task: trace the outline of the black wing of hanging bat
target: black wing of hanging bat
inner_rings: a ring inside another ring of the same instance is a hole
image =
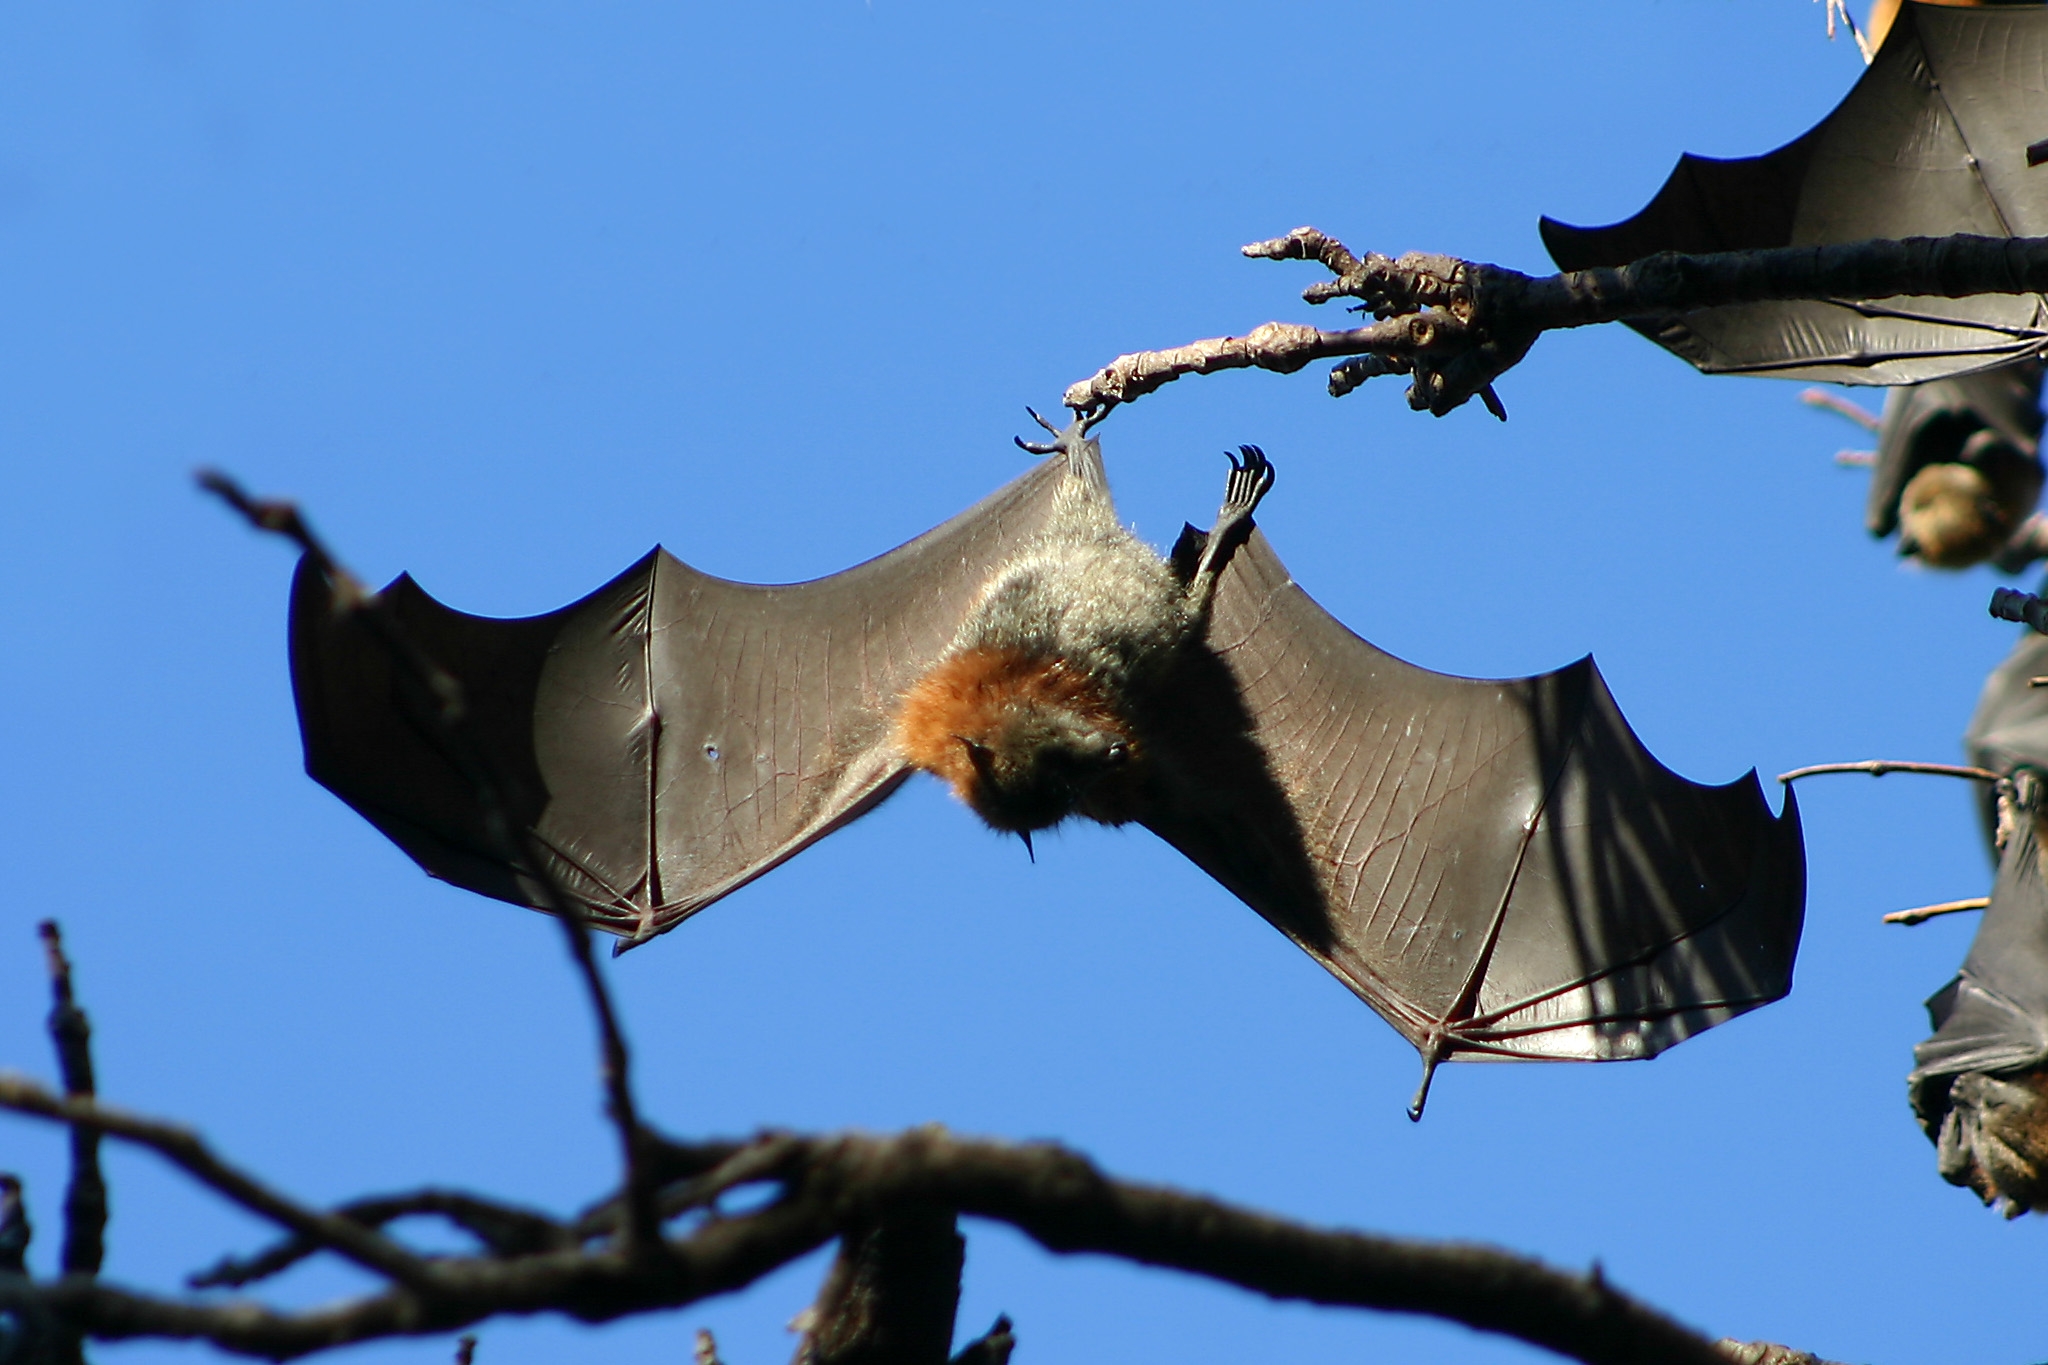
[[[1918,1067],[1911,1077],[1916,1108],[1925,1115],[1938,1106],[1931,1093],[1943,1079],[1968,1071],[1996,1072],[2034,1067],[2048,1060],[2048,882],[2044,882],[2036,822],[2028,818],[2017,821],[2002,855],[1992,897],[1958,976],[1927,1002],[1935,1035],[1914,1049]]]
[[[1015,603],[1058,583],[1053,614],[1087,621],[1134,611],[1141,581],[1179,588],[1157,556],[1088,558],[1116,529],[1095,442],[1085,441],[930,534],[841,575],[786,587],[752,587],[702,576],[658,551],[584,601],[542,618],[495,622],[448,611],[403,578],[386,591],[408,637],[471,691],[471,733],[523,801],[514,814],[598,924],[637,940],[663,930],[874,806],[916,765],[950,774],[958,789],[999,780],[998,758],[964,725],[937,724],[931,759],[911,754],[911,706],[984,708],[983,686],[1026,684],[1021,707],[1052,705],[1074,744],[1048,760],[1057,786],[1085,758],[1107,775],[1063,812],[1145,822],[1293,938],[1435,1060],[1451,1058],[1641,1058],[1788,990],[1803,905],[1803,857],[1795,809],[1773,819],[1753,777],[1723,788],[1693,785],[1657,765],[1628,728],[1589,660],[1540,678],[1497,683],[1448,678],[1398,662],[1352,635],[1298,590],[1256,533],[1226,562],[1205,635],[1180,640],[1116,688],[1088,692],[1084,654],[1022,662],[1036,626],[1013,621]],[[470,782],[449,766],[410,715],[384,650],[332,602],[321,575],[302,566],[294,595],[293,664],[309,769],[437,876],[497,898],[524,902],[518,872],[491,858]],[[975,808],[1008,821],[1025,803]],[[1202,577],[1192,560],[1179,565],[1188,592]],[[1015,816],[1020,833],[1054,821]]]
[[[1705,252],[1963,233],[2002,237],[2048,235],[2048,165],[2034,165],[2030,147],[2048,136],[2048,9],[2038,6],[1966,9],[1905,4],[1873,62],[1835,111],[1810,131],[1771,154],[1741,160],[1683,156],[1660,192],[1634,218],[1604,228],[1578,228],[1547,218],[1540,224],[1546,247],[1563,270],[1619,265],[1660,251]],[[1911,298],[1760,303],[1638,320],[1630,325],[1705,372],[1773,375],[1856,384],[1909,384],[1978,369],[2039,352],[2048,341],[2048,303],[2036,294],[1961,299]]]

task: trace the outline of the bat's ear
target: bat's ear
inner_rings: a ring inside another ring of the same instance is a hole
[[[1208,534],[1192,525],[1185,523],[1168,557],[1172,569],[1178,579],[1184,584],[1191,581],[1208,541]]]

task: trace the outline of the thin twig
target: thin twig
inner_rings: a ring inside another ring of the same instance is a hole
[[[1880,416],[1826,389],[1815,387],[1803,390],[1799,396],[1801,402],[1846,418],[1869,432],[1875,433],[1881,428],[1882,421]]]
[[[487,834],[504,862],[527,879],[527,889],[537,907],[554,915],[564,927],[566,942],[599,1025],[602,1079],[621,1150],[627,1211],[625,1234],[629,1250],[647,1252],[660,1245],[659,1221],[642,1151],[644,1137],[630,1083],[630,1055],[608,988],[597,965],[581,903],[560,884],[528,830],[515,829],[507,813],[513,807],[490,765],[470,740],[464,725],[466,705],[462,683],[444,670],[411,640],[380,594],[370,592],[334,558],[291,502],[252,499],[234,480],[215,470],[198,474],[200,487],[220,497],[257,528],[291,538],[332,586],[338,606],[362,621],[416,685],[425,688],[439,703],[431,709],[431,733],[442,753],[473,788]]]
[[[1983,910],[1989,906],[1989,897],[1973,897],[1887,913],[1882,918],[1882,922],[1888,924],[1915,925],[1935,917],[1962,912]]]
[[[578,1247],[583,1240],[566,1226],[539,1213],[486,1200],[464,1193],[429,1189],[405,1194],[353,1200],[334,1209],[334,1215],[366,1227],[379,1228],[402,1216],[437,1215],[474,1236],[492,1257],[507,1258]],[[278,1274],[322,1249],[309,1238],[293,1236],[248,1258],[227,1258],[187,1279],[192,1288],[239,1287]]]
[[[74,1125],[70,1132],[71,1172],[64,1200],[65,1234],[60,1263],[65,1274],[96,1275],[103,1261],[105,1228],[108,1216],[108,1193],[98,1156],[99,1132],[91,1127]],[[60,928],[55,920],[44,920],[38,927],[52,988],[53,1004],[47,1027],[53,1042],[66,1095],[91,1100],[96,1090],[89,1018],[76,1001],[69,962],[64,953]]]
[[[0,1072],[0,1109],[89,1128],[151,1149],[228,1199],[379,1274],[416,1290],[430,1290],[437,1284],[431,1266],[396,1243],[349,1220],[307,1209],[277,1194],[215,1155],[195,1133],[166,1123],[100,1106],[91,1098],[64,1098],[15,1073]]]
[[[1809,776],[1842,773],[1866,773],[1878,777],[1895,772],[1956,777],[1979,781],[1996,782],[2002,780],[2002,774],[1976,766],[1903,761],[1870,760],[1866,761],[1823,764],[1799,768],[1779,775],[1777,781],[1789,783]]]

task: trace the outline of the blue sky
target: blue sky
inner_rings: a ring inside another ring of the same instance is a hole
[[[1240,260],[1238,245],[1314,222],[1360,250],[1437,250],[1539,271],[1538,214],[1597,224],[1633,213],[1682,151],[1751,155],[1810,127],[1861,70],[1805,0],[1312,7],[921,3],[192,5],[152,3],[0,10],[0,583],[1,1065],[50,1074],[35,919],[64,920],[111,1101],[188,1121],[270,1181],[315,1201],[441,1182],[567,1210],[612,1178],[590,1031],[553,925],[433,882],[300,770],[281,633],[291,558],[191,489],[201,463],[299,500],[345,558],[377,582],[404,570],[465,611],[527,615],[579,597],[659,542],[707,572],[769,582],[824,574],[914,536],[1020,471],[1025,414],[1118,353],[1320,314],[1298,302],[1310,267]],[[1983,892],[1991,879],[1962,787],[1899,777],[1807,788],[1809,919],[1794,995],[1643,1065],[1448,1068],[1413,1126],[1414,1052],[1336,982],[1149,834],[1087,828],[1040,840],[1036,866],[927,782],[614,968],[649,1114],[681,1134],[943,1122],[966,1132],[1069,1140],[1121,1174],[1181,1184],[1322,1223],[1494,1242],[1607,1274],[1709,1332],[1780,1339],[1842,1359],[2016,1361],[2048,1355],[2036,1302],[2044,1222],[2004,1223],[1937,1178],[1902,1085],[1930,994],[1960,962],[1970,923],[1881,928],[1881,911]],[[1228,445],[1261,443],[1281,473],[1259,520],[1300,583],[1359,633],[1421,665],[1496,677],[1553,668],[1593,650],[1630,720],[1663,761],[1700,781],[1871,755],[1951,759],[1982,678],[2013,638],[1983,615],[1992,576],[1910,572],[1860,530],[1863,477],[1829,461],[1859,434],[1780,383],[1704,378],[1619,327],[1548,336],[1500,388],[1513,420],[1410,414],[1394,380],[1332,402],[1317,372],[1188,380],[1117,413],[1100,432],[1124,514],[1155,542],[1213,513]],[[1007,1231],[971,1225],[962,1330],[1013,1315],[1023,1361],[1532,1360],[1522,1347],[1411,1319],[1281,1306],[1191,1279],[1040,1252]],[[673,1361],[709,1325],[734,1365],[785,1359],[816,1260],[731,1298],[596,1331],[546,1319],[488,1324],[478,1362]],[[109,1276],[156,1289],[267,1234],[143,1155],[114,1150]],[[39,1269],[55,1264],[62,1135],[0,1119],[0,1162],[29,1181]],[[279,1283],[278,1299],[319,1302],[362,1284],[330,1266]],[[94,1352],[121,1365],[201,1358],[196,1348],[141,1344]],[[446,1361],[437,1339],[359,1349],[361,1361]]]

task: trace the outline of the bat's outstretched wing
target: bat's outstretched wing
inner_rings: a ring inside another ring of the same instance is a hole
[[[1447,1058],[1616,1059],[1648,1057],[1699,1031],[1787,993],[1802,921],[1805,865],[1796,806],[1773,818],[1754,775],[1720,788],[1689,783],[1658,764],[1627,726],[1590,659],[1533,679],[1481,682],[1427,672],[1392,657],[1351,633],[1296,586],[1261,535],[1235,555],[1218,595],[1205,654],[1169,692],[1181,704],[1161,716],[1155,757],[1165,775],[1145,823],[1245,900],[1365,999],[1423,1052],[1426,1069]]]
[[[490,762],[513,823],[530,830],[560,884],[579,899],[595,924],[635,940],[663,931],[879,803],[909,771],[891,742],[891,715],[902,691],[940,656],[996,565],[1042,528],[1061,482],[1076,476],[1101,489],[1099,463],[1069,474],[1067,460],[1054,457],[941,527],[849,571],[798,585],[756,586],[707,577],[658,549],[587,598],[548,615],[515,620],[486,619],[448,610],[403,576],[384,591],[407,638],[466,687],[469,747]],[[358,617],[335,611],[329,583],[303,561],[293,587],[290,655],[308,772],[372,822],[434,876],[494,898],[532,905],[517,869],[493,853],[474,783],[452,764],[407,695],[408,681]]]
[[[1540,227],[1549,252],[1563,270],[1618,265],[1662,251],[1709,252],[1962,233],[2000,237],[2048,235],[2048,175],[2030,163],[2029,147],[2048,132],[2048,11],[2037,5],[1962,9],[1907,4],[1874,61],[1837,108],[1806,135],[1765,156],[1728,161],[1685,155],[1651,203],[1632,219],[1602,228],[1578,228],[1545,218]],[[2048,305],[2039,295],[1986,295],[1963,299],[1920,298],[1756,303],[1632,321],[1630,325],[1705,372],[1760,374],[1866,384],[1906,384],[1974,370],[2040,351],[2048,341]]]

